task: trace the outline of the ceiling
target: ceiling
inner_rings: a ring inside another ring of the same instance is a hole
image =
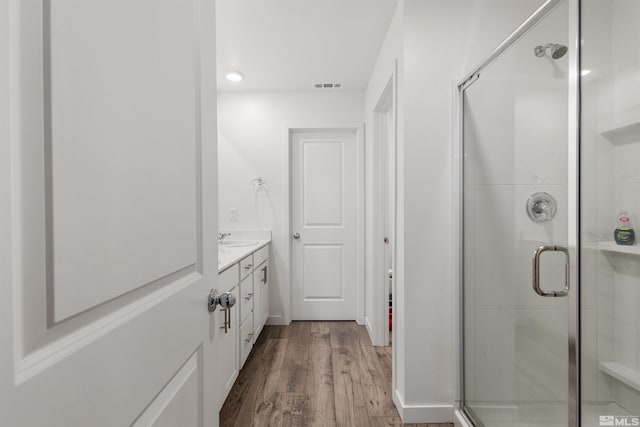
[[[340,82],[344,91],[360,91],[364,90],[397,4],[397,0],[217,0],[217,78],[219,91],[303,91],[314,90],[313,84],[319,82]],[[239,70],[247,76],[241,83],[232,83],[226,80],[225,75],[230,70]]]

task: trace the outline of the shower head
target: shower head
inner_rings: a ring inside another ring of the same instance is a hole
[[[543,46],[541,45],[535,47],[534,54],[538,57],[543,57],[547,49],[550,49],[551,57],[554,59],[558,59],[562,57],[566,54],[568,50],[567,46],[559,44],[549,43]]]
[[[559,44],[554,44],[551,48],[551,55],[553,59],[558,59],[562,57],[566,54],[568,50],[567,46]]]

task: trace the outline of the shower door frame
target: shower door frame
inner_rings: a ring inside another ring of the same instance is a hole
[[[568,394],[567,398],[568,410],[568,427],[580,427],[581,423],[580,314],[580,166],[580,18],[581,0],[547,0],[490,54],[488,58],[457,83],[457,142],[454,146],[454,158],[455,176],[458,181],[454,187],[458,192],[456,200],[456,222],[458,226],[458,250],[456,254],[458,268],[455,272],[458,278],[458,328],[459,332],[458,353],[459,360],[458,371],[458,401],[456,413],[462,420],[470,425],[483,426],[482,422],[466,409],[465,382],[464,263],[464,96],[464,91],[480,78],[482,71],[488,67],[525,34],[551,13],[561,4],[566,2],[568,6],[568,27],[569,33],[568,48],[568,145],[567,183],[568,197],[568,245],[570,257],[570,291],[568,297],[568,334],[567,338],[568,352]]]

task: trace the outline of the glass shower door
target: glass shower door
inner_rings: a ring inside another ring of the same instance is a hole
[[[568,180],[569,122],[568,2],[555,2],[551,7],[530,23],[530,27],[488,66],[461,87],[463,108],[463,385],[464,411],[478,426],[567,426],[569,418],[568,290],[569,258],[568,244],[569,204]]]

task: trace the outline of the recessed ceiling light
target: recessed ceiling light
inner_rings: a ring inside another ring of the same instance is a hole
[[[586,69],[581,71],[581,76],[586,76],[591,73],[591,70]]]
[[[242,73],[238,71],[231,71],[226,74],[227,81],[228,80],[232,82],[239,82],[244,79],[245,75]]]

